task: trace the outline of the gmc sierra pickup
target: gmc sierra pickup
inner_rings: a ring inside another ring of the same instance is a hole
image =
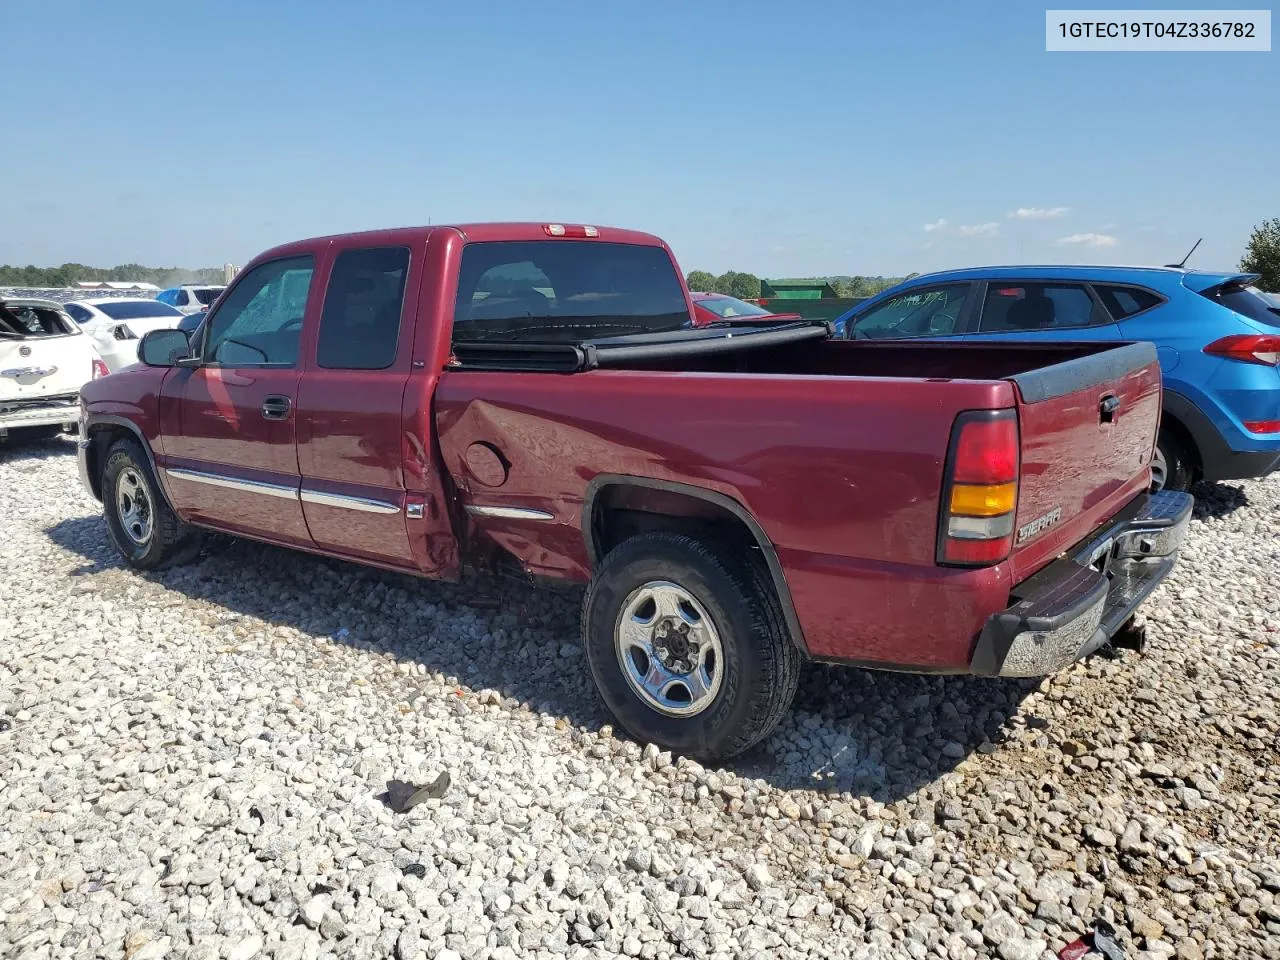
[[[559,224],[488,224],[400,229],[299,241],[263,253],[240,273],[197,329],[148,332],[135,365],[82,388],[81,479],[102,504],[110,534],[129,563],[143,570],[191,556],[200,529],[211,529],[427,577],[454,579],[505,560],[528,576],[587,582],[581,628],[589,670],[607,707],[632,735],[690,755],[725,758],[760,742],[789,707],[804,658],[898,670],[1026,676],[1048,674],[1104,645],[1173,566],[1193,505],[1186,493],[1148,493],[1162,387],[1150,344],[963,344],[833,341],[824,322],[690,327],[690,297],[666,244],[642,232]]]

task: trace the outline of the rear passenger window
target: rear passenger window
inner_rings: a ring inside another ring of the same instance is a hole
[[[410,256],[408,247],[380,247],[348,250],[338,256],[332,269],[321,318],[317,351],[317,366],[328,369],[385,369],[393,364],[397,353],[406,278]]]
[[[988,286],[979,327],[980,332],[1005,332],[1093,326],[1107,323],[1111,320],[1082,285],[1057,283],[1008,283],[992,282]]]
[[[176,293],[175,298],[174,305],[181,306],[186,306],[189,302],[188,292],[184,290],[180,290]]]
[[[1118,320],[1126,318],[1158,305],[1163,302],[1161,297],[1150,291],[1142,288],[1095,285],[1094,289],[1113,317]]]

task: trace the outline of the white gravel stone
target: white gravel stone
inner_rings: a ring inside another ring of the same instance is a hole
[[[805,671],[795,708],[764,748],[731,765],[703,766],[615,735],[592,692],[578,636],[576,592],[427,583],[244,542],[211,539],[200,562],[144,576],[121,565],[95,505],[78,489],[71,442],[0,446],[0,639],[0,956],[306,960],[328,955],[444,960],[573,957],[1007,957],[1051,956],[1101,915],[1112,920],[1148,954],[1183,958],[1280,956],[1280,729],[1276,701],[1280,669],[1280,479],[1204,487],[1180,566],[1143,607],[1148,652],[1089,660],[1042,682],[907,676],[813,667]],[[448,770],[445,795],[397,815],[380,800],[391,778],[424,786]]]

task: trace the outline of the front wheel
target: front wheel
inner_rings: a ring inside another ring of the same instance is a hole
[[[594,577],[583,605],[582,630],[590,669],[600,696],[619,724],[639,740],[702,759],[731,758],[761,741],[774,729],[792,703],[802,658],[786,629],[772,584],[759,562],[729,562],[731,550],[673,533],[652,533],[628,539],[608,554]]]
[[[145,454],[139,444],[131,440],[121,440],[112,446],[103,469],[102,484],[104,515],[113,540],[128,563],[137,569],[152,570],[192,555],[197,546],[196,534],[173,513],[160,491]]]

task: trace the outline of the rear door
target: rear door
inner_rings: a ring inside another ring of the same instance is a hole
[[[177,403],[177,425],[165,435],[163,461],[176,507],[197,522],[284,543],[307,546],[312,544],[302,512],[296,444],[296,408],[304,332],[314,328],[320,302],[311,282],[316,269],[316,254],[305,253],[261,263],[242,276],[205,324],[199,368],[178,368],[166,381],[164,392]]]
[[[11,304],[0,317],[0,404],[43,403],[56,398],[75,399],[81,386],[93,376],[94,350],[89,340],[76,325],[51,306]]]
[[[1136,342],[1012,377],[1019,395],[1019,425],[1021,440],[1021,473],[1012,558],[1017,579],[1024,579],[1119,511],[1127,502],[1150,486],[1150,467],[1161,404],[1161,378],[1154,345]]]
[[[402,244],[342,248],[334,257],[326,287],[312,363],[308,364],[299,386],[297,410],[298,446],[302,508],[311,537],[321,548],[365,560],[408,568],[417,567],[406,523],[407,498],[402,468],[405,429],[402,412],[412,364],[414,313],[404,305],[416,303],[422,272],[423,251]]]

